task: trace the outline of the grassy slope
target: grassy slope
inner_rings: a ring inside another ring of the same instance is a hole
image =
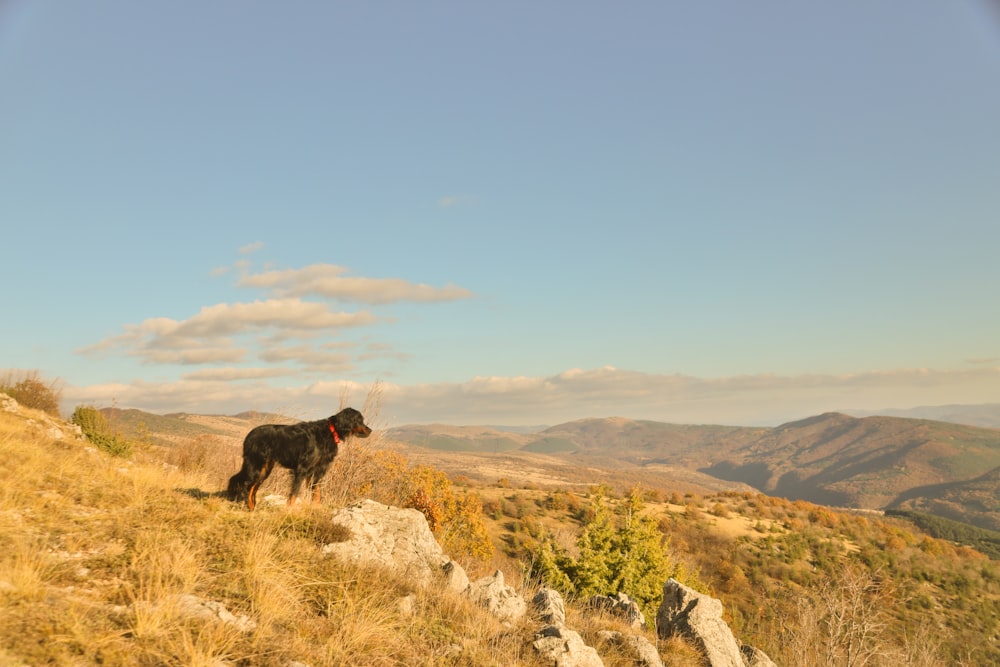
[[[507,629],[462,597],[427,592],[386,573],[345,565],[321,556],[320,546],[339,537],[326,508],[306,505],[292,510],[266,507],[251,513],[208,492],[223,486],[230,463],[217,464],[210,456],[180,457],[199,461],[193,470],[183,470],[154,459],[143,462],[112,458],[78,441],[53,440],[22,417],[0,411],[0,461],[9,475],[0,492],[0,664],[109,665],[286,665],[294,659],[311,665],[541,665],[530,644],[538,624],[531,621]],[[224,604],[233,614],[249,616],[257,625],[251,633],[210,621],[191,621],[178,610],[177,594],[191,594]],[[696,664],[690,649],[672,642],[661,644],[665,650],[677,649],[667,664],[679,666]],[[592,642],[598,627],[572,610],[569,615]],[[409,594],[415,595],[415,613],[406,613],[398,602]],[[606,653],[607,665],[629,665],[625,657]],[[508,581],[517,581],[517,572],[508,572]]]
[[[203,491],[221,488],[234,468],[232,453],[202,447],[197,457],[167,452],[183,469],[166,466],[159,460],[133,463],[89,451],[78,444],[54,442],[27,426],[26,421],[0,413],[0,460],[9,471],[9,483],[0,489],[0,664],[212,664],[217,658],[254,665],[282,665],[293,659],[311,664],[479,664],[532,665],[531,624],[507,631],[462,600],[416,592],[404,580],[346,567],[320,557],[317,545],[332,539],[325,513],[306,506],[294,512],[272,509],[250,514]],[[915,637],[932,643],[937,658],[909,664],[950,665],[1000,664],[1000,568],[970,550],[924,536],[911,523],[847,514],[755,494],[688,495],[665,502],[651,503],[676,557],[692,565],[726,607],[732,625],[740,637],[767,650],[781,665],[795,664],[786,632],[803,619],[796,616],[796,601],[818,593],[824,578],[852,562],[876,574],[891,588],[889,640],[901,652]],[[496,489],[469,479],[487,501],[491,530],[508,557],[497,561],[516,582],[530,541],[527,526],[534,520],[553,531],[570,546],[582,515],[572,507],[585,503],[586,485],[572,485],[578,496],[552,504],[550,490],[541,487]],[[136,601],[157,602],[186,591],[223,603],[236,614],[248,614],[259,629],[246,635],[225,627],[185,621],[168,605],[127,607]],[[660,642],[669,665],[693,664],[690,651],[681,644]],[[592,644],[598,626],[577,611],[570,612],[573,623]],[[417,594],[418,614],[405,616],[396,603],[411,591]],[[661,487],[650,493],[663,502],[674,489]],[[608,666],[630,664],[621,656],[605,655]],[[460,657],[443,656],[453,645],[463,646]],[[287,480],[270,482],[281,493]]]
[[[879,602],[884,628],[878,641],[886,657],[869,665],[1000,665],[1000,564],[973,550],[927,536],[912,522],[884,517],[878,513],[850,514],[800,501],[793,502],[756,494],[726,493],[702,497],[690,494],[665,501],[661,492],[653,490],[646,510],[657,516],[669,540],[673,559],[685,564],[724,603],[731,626],[741,639],[766,651],[780,665],[818,664],[791,651],[796,641],[818,629],[797,605],[805,599],[821,599],[830,583],[859,572],[880,582]],[[586,513],[586,496],[579,491],[535,488],[482,489],[492,534],[511,558],[526,558],[542,529],[555,537],[558,544],[571,550]]]

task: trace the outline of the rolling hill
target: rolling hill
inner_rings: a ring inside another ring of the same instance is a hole
[[[911,489],[899,496],[891,505],[892,509],[911,510],[935,515],[968,523],[995,531],[1000,531],[1000,466],[978,477],[968,480]]]
[[[890,417],[853,417],[838,413],[829,413],[771,428],[750,428],[704,425],[678,425],[618,418],[581,420],[555,426],[523,437],[521,447],[505,449],[507,455],[523,452],[541,452],[582,465],[650,469],[663,466],[706,474],[719,480],[745,484],[767,494],[826,505],[868,509],[900,508],[924,511],[994,529],[1000,526],[1000,439],[1000,430],[925,420]],[[477,436],[477,429],[470,428],[448,441],[449,449],[485,452],[496,432]],[[425,447],[435,447],[435,427],[421,427],[421,438],[411,437],[413,427],[389,430],[389,438]]]
[[[956,484],[974,479],[1000,465],[1000,431],[939,422],[886,417],[853,418],[839,413],[829,413],[776,427],[749,444],[733,449],[724,459],[702,470],[708,474],[735,481],[743,481],[768,494],[830,505],[865,508],[883,508],[897,506],[904,495],[918,488],[942,491],[959,489]],[[983,525],[982,518],[974,515],[966,499],[962,501],[964,520]]]
[[[831,506],[865,509],[904,509],[929,513],[995,530],[1000,529],[1000,430],[925,420],[877,416],[858,418],[839,413],[828,413],[770,428],[672,424],[616,417],[573,421],[528,433],[488,426],[410,425],[386,430],[384,441],[455,475],[497,479],[504,477],[540,484],[589,484],[604,482],[620,484],[668,485],[699,492],[753,488],[765,494]],[[133,410],[111,412],[108,419],[125,431],[142,433],[156,444],[168,445],[184,438],[208,437],[235,448],[251,426],[280,417],[250,413],[226,417],[184,414],[160,416]]]
[[[402,656],[448,656],[434,664],[543,664],[527,649],[536,638],[537,622],[511,629],[484,617],[477,607],[415,592],[412,577],[395,577],[328,558],[316,548],[331,541],[330,503],[248,512],[216,493],[230,472],[217,447],[235,446],[254,420],[202,415],[116,415],[118,428],[131,420],[142,433],[186,431],[191,439],[168,446],[137,446],[135,457],[117,458],[79,440],[74,431],[38,414],[22,415],[0,409],[0,445],[12,468],[0,525],[7,556],[0,559],[0,592],[10,612],[0,616],[0,664],[289,664],[300,659],[315,664],[400,664]],[[910,512],[887,518],[874,513],[842,512],[754,493],[679,494],[677,486],[647,488],[640,512],[654,519],[673,570],[706,586],[724,604],[730,625],[782,664],[815,664],[849,640],[821,632],[850,605],[872,630],[865,642],[891,658],[877,664],[945,665],[998,664],[999,570],[982,553],[996,554],[997,536]],[[524,471],[528,462],[553,474],[553,486],[480,483],[456,479],[449,489],[480,498],[496,558],[477,565],[483,571],[525,572],[542,539],[573,546],[594,519],[595,502],[604,502],[621,516],[628,497],[565,484],[556,477],[571,474],[583,480],[663,468],[667,463],[622,463],[614,470],[574,462],[575,453],[557,456],[521,451],[492,453],[443,451],[410,447],[452,461],[492,461],[498,471]],[[586,420],[584,433],[632,429],[638,434],[680,431],[690,457],[712,429],[633,424],[625,420]],[[254,622],[254,629],[231,632],[211,619],[180,614],[176,594],[195,597]],[[381,461],[378,450],[359,447],[354,469],[336,470],[332,483],[353,479],[350,499],[373,480],[398,493],[397,478],[356,476],[358,461]],[[674,639],[655,644],[668,666],[702,664],[700,656]],[[634,657],[610,647],[602,656],[609,667],[636,665]],[[596,642],[607,621],[579,626],[585,640]],[[748,444],[741,439],[734,448],[710,447],[705,455],[730,454]],[[933,538],[914,526],[948,531],[947,541]],[[201,444],[212,450],[209,456],[175,456],[179,452],[197,453]],[[574,624],[587,616],[580,608],[569,608]],[[538,432],[523,447],[556,435]],[[954,544],[971,539],[985,552]],[[800,428],[817,428],[827,420],[818,418]],[[640,439],[639,451],[661,449]],[[417,615],[399,602],[415,599]],[[476,430],[462,429],[450,435],[472,437]],[[704,474],[677,468],[678,477]],[[562,426],[567,438],[581,425]]]

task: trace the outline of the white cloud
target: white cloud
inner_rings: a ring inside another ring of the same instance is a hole
[[[143,363],[167,365],[218,364],[240,364],[254,357],[267,364],[298,367],[296,373],[337,373],[357,370],[355,365],[385,359],[406,360],[408,355],[372,340],[362,349],[359,342],[343,339],[346,331],[396,321],[390,316],[377,316],[366,310],[350,312],[334,309],[328,300],[382,305],[403,302],[431,303],[469,298],[473,294],[469,290],[452,285],[438,287],[396,279],[349,276],[346,268],[329,264],[316,264],[297,269],[264,269],[257,273],[251,272],[251,262],[244,258],[233,265],[239,275],[236,286],[264,291],[266,298],[204,306],[188,318],[150,317],[138,323],[124,324],[119,332],[78,350],[80,354],[94,355],[122,354],[140,359]],[[248,254],[260,249],[264,244],[257,242],[240,248],[241,253]],[[223,379],[222,375],[215,373],[207,376],[185,375],[187,379]],[[212,274],[222,275],[231,269],[217,268]],[[241,380],[244,376],[235,373],[225,377]]]
[[[301,297],[309,295],[367,304],[384,304],[407,301],[418,302],[441,302],[468,298],[474,295],[469,290],[453,285],[437,288],[424,284],[412,283],[401,279],[353,277],[344,275],[349,270],[344,267],[327,264],[315,264],[299,269],[275,270],[241,276],[237,286],[266,289],[281,297]]]
[[[327,372],[342,372],[354,369],[351,356],[345,353],[325,351],[306,344],[292,346],[272,347],[261,352],[260,356],[261,360],[271,363],[283,363],[291,361],[307,366],[311,370],[321,370]]]
[[[466,382],[407,385],[384,383],[381,415],[388,425],[437,422],[465,424],[553,424],[582,418],[616,416],[679,423],[707,423],[741,425],[773,425],[833,410],[871,410],[954,403],[981,403],[993,401],[1000,377],[999,369],[953,370],[906,369],[841,375],[747,375],[713,378],[652,374],[607,367],[587,370],[574,369],[549,377],[507,376],[475,377]],[[326,414],[339,403],[340,394],[347,388],[355,405],[363,404],[368,387],[358,382],[324,381],[290,387],[275,387],[262,382],[228,383],[233,378],[206,373],[159,385],[143,382],[66,389],[67,400],[106,404],[113,399],[121,406],[141,408],[160,413],[180,411],[229,414],[249,409],[272,410],[295,405],[305,419]]]
[[[1000,378],[998,369],[975,371],[938,371],[911,369],[843,375],[801,375],[797,376],[751,375],[711,378],[643,373],[606,367],[592,370],[573,369],[551,377],[477,377],[465,383],[404,386],[386,384],[385,393],[390,409],[396,405],[401,421],[520,424],[554,423],[587,417],[619,416],[682,423],[716,423],[742,425],[776,424],[833,410],[881,409],[916,405],[989,401]]]
[[[247,352],[245,348],[229,347],[203,347],[191,346],[187,349],[151,348],[142,348],[134,353],[148,363],[170,365],[174,364],[187,365],[193,365],[213,363],[238,363],[244,360]]]
[[[367,326],[379,321],[373,314],[363,311],[351,313],[333,311],[325,304],[286,298],[246,303],[220,304],[204,307],[195,315],[185,321],[168,318],[150,318],[137,325],[125,325],[123,333],[109,337],[78,351],[87,354],[93,354],[121,350],[151,363],[166,364],[181,364],[239,362],[246,356],[248,350],[233,343],[233,337],[257,331],[269,331],[281,337],[307,336],[317,332],[334,333],[342,329]]]
[[[293,371],[280,368],[251,368],[221,367],[200,370],[184,374],[181,380],[195,381],[227,382],[245,380],[254,380],[295,375]]]
[[[264,243],[260,241],[255,241],[239,248],[239,252],[242,254],[251,254],[263,248],[264,247]]]
[[[181,337],[215,337],[236,334],[251,328],[275,328],[283,330],[306,330],[335,329],[371,325],[377,320],[372,314],[363,311],[354,313],[334,312],[325,304],[305,301],[293,298],[260,300],[249,303],[219,304],[202,308],[198,314],[187,320],[179,323],[172,332],[160,334]]]

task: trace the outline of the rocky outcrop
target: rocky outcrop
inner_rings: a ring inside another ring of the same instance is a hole
[[[623,619],[633,628],[646,628],[646,621],[637,602],[630,599],[627,594],[620,592],[616,595],[612,596],[597,595],[592,597],[587,604],[592,608],[600,610]]]
[[[604,667],[604,663],[594,648],[587,645],[578,633],[564,627],[549,625],[536,634],[533,646],[544,658],[551,660],[554,667]]]
[[[334,512],[332,521],[347,528],[348,539],[323,546],[323,553],[346,560],[384,568],[423,585],[466,596],[507,626],[515,626],[526,618],[528,605],[523,597],[504,580],[503,572],[498,570],[471,583],[463,568],[444,554],[422,514],[414,509],[400,509],[369,500],[364,500]],[[773,663],[761,652],[751,647],[741,647],[722,617],[721,601],[697,592],[672,579],[663,586],[663,600],[657,615],[657,630],[660,636],[684,635],[700,649],[709,667],[773,667]],[[604,666],[597,650],[585,642],[579,633],[567,627],[565,605],[561,595],[553,589],[542,588],[532,598],[532,609],[543,627],[535,634],[533,645],[543,659],[556,667],[591,667]],[[614,644],[617,652],[631,655],[636,665],[644,667],[662,667],[662,661],[654,644],[638,633],[624,633],[610,630],[598,633],[599,645]],[[637,603],[623,593],[612,596],[594,596],[586,607],[603,613],[619,616],[635,629],[644,627],[645,619]],[[415,597],[400,599],[400,612],[407,616],[415,613]]]
[[[615,631],[600,631],[597,636],[603,641],[617,645],[632,657],[638,667],[663,667],[663,662],[655,646],[652,642],[640,635],[628,635]]]
[[[541,588],[532,599],[532,604],[537,614],[540,621],[547,625],[564,626],[566,621],[565,606],[563,599],[560,593],[553,589]]]
[[[761,650],[748,645],[744,645],[740,647],[747,667],[777,667],[775,663]]]
[[[332,522],[346,527],[349,536],[346,540],[325,545],[323,553],[345,560],[377,566],[413,579],[423,585],[435,585],[444,590],[464,595],[486,610],[504,625],[513,626],[524,620],[527,614],[527,602],[513,587],[506,584],[503,572],[498,570],[471,583],[463,568],[445,555],[433,535],[424,516],[417,510],[396,508],[369,500],[364,500],[333,513]],[[565,627],[565,607],[559,592],[544,588],[533,600],[545,625],[536,635],[533,644],[536,650],[556,667],[603,667],[603,662],[595,649],[587,645],[578,633]],[[400,610],[405,614],[413,608],[413,600],[400,599]]]
[[[137,606],[159,611],[168,609],[180,617],[201,621],[215,622],[236,628],[239,632],[251,632],[256,629],[257,625],[252,619],[245,615],[236,615],[231,612],[220,602],[205,599],[189,594],[178,594],[169,596],[155,603],[140,601],[132,605],[116,607],[112,610],[119,614],[126,614],[135,613]]]
[[[84,436],[79,426],[53,417],[41,411],[23,407],[17,400],[0,391],[0,411],[14,414],[25,419],[26,424],[38,432],[53,440],[84,441]]]
[[[475,602],[486,609],[494,616],[503,623],[512,625],[522,620],[526,616],[527,605],[524,599],[510,586],[505,584],[503,572],[498,569],[493,575],[479,579],[471,584],[467,594]]]
[[[603,667],[603,662],[595,649],[585,643],[579,634],[565,626],[566,615],[564,602],[560,593],[553,589],[541,588],[532,599],[532,605],[539,620],[546,624],[541,630],[536,633],[533,645],[540,655],[549,660],[557,667]]]
[[[444,553],[432,533],[424,515],[415,509],[401,509],[370,500],[363,500],[334,512],[332,522],[346,528],[349,536],[346,540],[325,545],[322,553],[345,560],[384,568],[426,586],[436,585],[444,590],[465,595],[487,610],[503,623],[513,625],[525,618],[527,603],[512,587],[505,584],[503,573],[498,570],[494,574],[471,583],[464,569]]]
[[[748,646],[741,646],[722,617],[723,607],[719,600],[698,592],[670,578],[663,588],[663,598],[657,616],[657,630],[660,637],[664,638],[678,634],[683,635],[693,642],[702,652],[709,667],[767,667],[774,664],[763,652]]]
[[[381,567],[411,579],[422,585],[430,585],[450,560],[444,553],[430,530],[424,515],[416,509],[400,509],[369,500],[362,501],[335,511],[331,519],[333,523],[341,525],[348,529],[350,536],[347,540],[328,544],[323,547],[323,553],[345,560]]]
[[[662,660],[656,648],[648,639],[638,634],[627,634],[616,631],[605,630],[597,633],[600,641],[618,646],[619,650],[631,656],[639,667],[663,667]],[[621,618],[635,630],[644,628],[646,624],[645,618],[637,602],[630,599],[627,594],[620,592],[612,596],[596,595],[587,602],[587,608]]]
[[[442,565],[442,569],[445,579],[444,588],[449,591],[460,594],[467,592],[470,586],[470,581],[464,569],[457,563],[449,559]]]
[[[257,625],[252,619],[243,614],[237,615],[232,613],[220,602],[203,599],[193,595],[187,594],[176,596],[175,601],[178,609],[184,616],[194,619],[215,621],[233,627],[242,632],[250,632],[256,629]]]

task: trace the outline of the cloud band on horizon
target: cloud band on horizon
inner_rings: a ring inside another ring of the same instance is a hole
[[[874,410],[940,403],[939,395],[959,396],[965,402],[982,403],[981,397],[1000,381],[1000,367],[957,370],[904,369],[835,375],[811,374],[788,376],[765,374],[712,378],[646,373],[607,367],[592,369],[572,369],[547,377],[507,376],[474,377],[465,382],[403,385],[382,382],[383,413],[392,425],[438,422],[457,424],[551,424],[583,418],[617,416],[666,422],[744,425],[773,425],[834,410]],[[152,383],[144,381],[66,388],[66,400],[117,404],[161,413],[180,411],[231,415],[251,408],[268,411],[294,406],[292,415],[304,419],[327,413],[345,391],[360,403],[371,387],[355,381],[325,381],[276,385],[265,383],[266,374],[191,374],[176,382]]]

